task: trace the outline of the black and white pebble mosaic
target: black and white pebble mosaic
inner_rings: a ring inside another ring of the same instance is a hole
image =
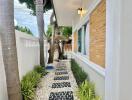
[[[64,68],[57,68],[56,71],[66,71],[66,69]]]
[[[65,91],[63,92],[51,92],[49,98],[49,100],[74,100],[73,93],[72,91]]]
[[[52,88],[62,88],[67,87],[71,87],[71,86],[70,82],[62,82],[60,83],[54,83],[52,84]]]
[[[59,75],[68,74],[68,72],[66,71],[62,71],[60,72],[55,72],[55,75]]]
[[[69,80],[69,76],[57,76],[53,78],[55,79],[53,80]]]

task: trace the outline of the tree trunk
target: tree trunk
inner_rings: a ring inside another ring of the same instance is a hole
[[[53,24],[52,27],[52,35],[51,48],[51,60],[53,64],[54,56],[55,48],[55,44],[54,41],[55,43],[54,37],[55,39],[55,31],[54,30],[55,26]]]
[[[54,57],[54,51],[55,47],[54,49],[54,44],[51,43],[51,40],[50,43],[49,56],[48,63],[53,63]]]
[[[43,0],[36,0],[36,14],[38,27],[39,37],[40,51],[40,65],[44,67],[45,67],[44,54],[44,25],[43,12],[43,8],[44,4],[43,6]],[[41,2],[40,3],[40,1],[41,1]]]
[[[63,40],[62,43],[62,54],[64,58],[64,46],[65,42]]]
[[[20,82],[19,78],[18,65],[17,57],[16,44],[15,34],[14,25],[14,1],[12,0],[0,0],[0,34],[2,46],[2,51],[4,64],[6,76],[7,89],[8,93],[8,99],[11,100],[20,100],[22,99],[21,96]]]
[[[61,49],[59,41],[60,42],[59,40],[57,44],[58,47],[58,51],[59,55],[58,59],[62,60],[63,58],[62,50]]]
[[[53,63],[54,57],[55,46],[54,42],[56,41],[54,41],[55,35],[55,25],[53,24],[55,24],[53,20],[54,16],[54,12],[53,12],[50,18],[50,23],[52,26],[52,37],[50,41],[49,40],[50,44],[49,55],[48,63]]]

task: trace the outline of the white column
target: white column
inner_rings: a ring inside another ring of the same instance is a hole
[[[132,73],[132,44],[131,46],[132,40],[132,0],[106,0],[107,2],[107,15],[106,40],[106,75],[105,96],[105,100],[132,100],[132,77],[131,79]]]

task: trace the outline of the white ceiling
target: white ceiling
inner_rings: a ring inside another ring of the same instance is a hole
[[[81,1],[83,0],[53,0],[55,11],[58,23],[59,26],[72,26],[72,21],[74,17],[75,14],[77,14],[77,10],[80,6],[81,8]]]

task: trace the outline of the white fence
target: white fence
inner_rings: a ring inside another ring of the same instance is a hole
[[[24,33],[17,31],[16,32],[16,41],[17,51],[18,63],[19,71],[20,81],[25,74],[33,69],[35,65],[39,65],[40,63],[39,46],[39,42],[38,38],[34,37]],[[0,43],[0,100],[8,100],[7,97],[6,79],[4,67],[3,62],[2,54],[1,45],[1,41]],[[45,50],[44,49],[45,53],[44,51],[45,55],[45,57],[46,63],[47,61],[48,53],[47,55],[48,48],[48,44],[45,40],[44,42],[44,46]]]

